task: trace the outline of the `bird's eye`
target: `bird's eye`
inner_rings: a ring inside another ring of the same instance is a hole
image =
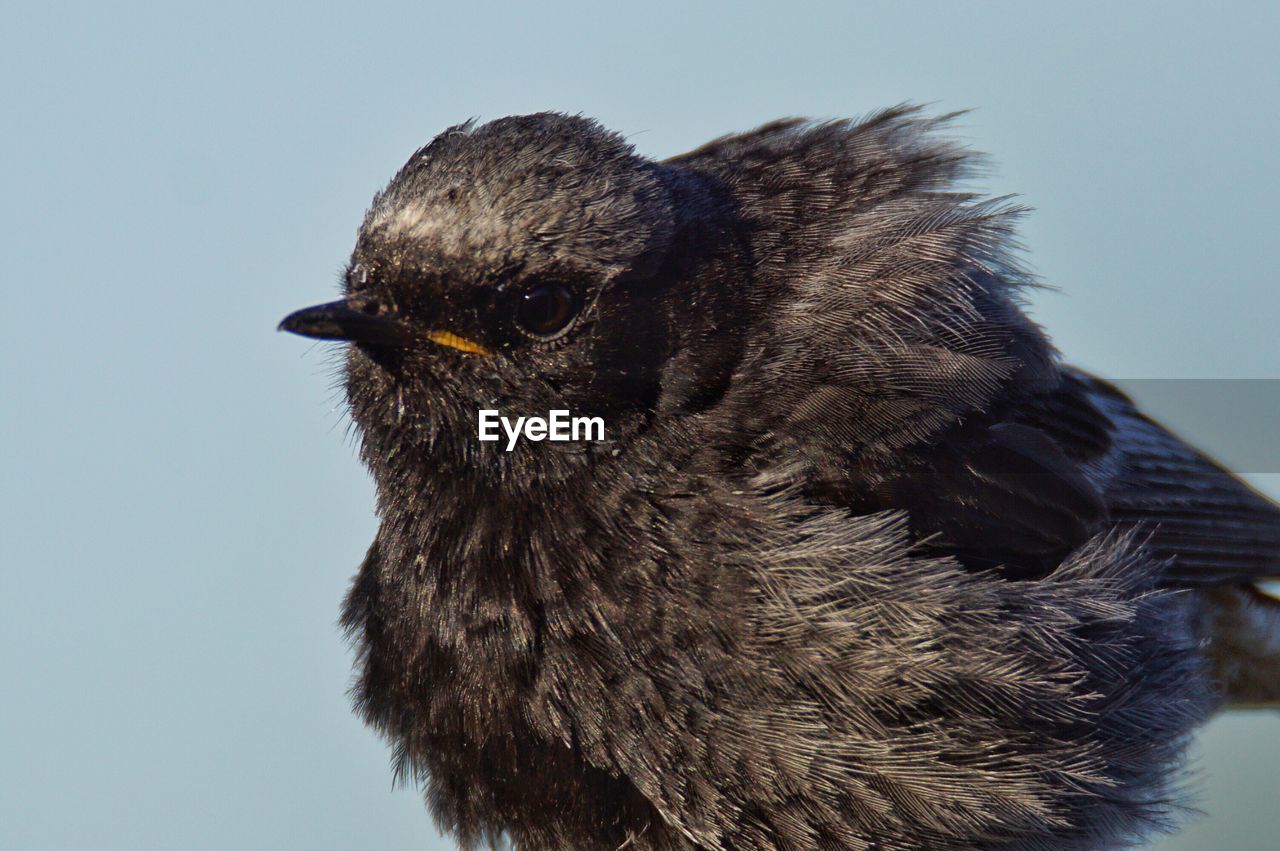
[[[515,311],[515,321],[521,329],[532,336],[543,339],[551,339],[565,330],[576,316],[580,307],[580,301],[574,292],[565,285],[557,283],[541,283],[528,288],[519,295]]]

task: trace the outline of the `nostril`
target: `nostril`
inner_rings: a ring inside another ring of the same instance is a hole
[[[352,307],[360,312],[370,316],[377,316],[383,314],[385,311],[383,303],[379,300],[375,298],[361,297],[363,298],[349,299],[348,303]]]

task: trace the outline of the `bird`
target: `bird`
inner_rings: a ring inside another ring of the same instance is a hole
[[[1038,285],[1016,237],[1022,206],[972,189],[987,160],[950,137],[956,116],[905,103],[854,120],[779,119],[664,160],[651,159],[591,118],[551,112],[454,125],[413,154],[365,213],[337,300],[289,314],[280,329],[341,344],[344,396],[375,491],[379,527],[346,597],[341,620],[356,650],[355,711],[390,744],[396,777],[419,785],[437,825],[465,848],[715,851],[766,849],[1076,849],[1129,847],[1180,826],[1193,803],[1184,764],[1193,732],[1219,710],[1280,703],[1280,604],[1261,589],[1280,572],[1280,510],[1223,467],[1146,416],[1114,385],[1069,365],[1028,313],[1027,294]],[[561,410],[604,422],[592,440],[478,439],[482,410],[515,420]]]

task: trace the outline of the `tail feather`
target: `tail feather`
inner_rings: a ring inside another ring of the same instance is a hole
[[[1129,399],[1101,381],[1077,373],[1077,379],[1091,384],[1093,403],[1112,421],[1111,446],[1090,464],[1094,480],[1103,491],[1112,521],[1122,528],[1133,528],[1146,536],[1153,554],[1169,561],[1168,585],[1190,589],[1202,597],[1205,615],[1205,642],[1229,708],[1280,706],[1280,508],[1226,469],[1138,411]]]
[[[1201,591],[1205,603],[1206,633],[1209,637],[1208,653],[1226,697],[1226,707],[1234,709],[1280,707],[1280,600],[1253,586],[1209,589]],[[1272,591],[1280,590],[1280,583],[1270,582]]]

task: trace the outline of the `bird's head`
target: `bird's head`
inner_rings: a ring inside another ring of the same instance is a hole
[[[706,412],[696,429],[717,445],[785,437],[810,466],[837,470],[851,451],[884,459],[1022,387],[1054,380],[1052,349],[1018,307],[1017,290],[1029,281],[1012,248],[1014,208],[958,189],[975,167],[973,155],[934,131],[949,118],[928,119],[912,107],[897,107],[859,122],[778,121],[659,163],[636,155],[625,139],[584,118],[547,113],[450,128],[413,156],[372,203],[347,269],[342,300],[289,315],[281,327],[300,334],[350,342],[346,376],[352,416],[364,435],[364,459],[384,481],[409,466],[506,486],[558,480],[597,459],[622,453],[656,423]],[[480,442],[479,411],[492,410],[512,421],[557,410],[605,421],[603,442]]]
[[[697,285],[733,258],[731,228],[717,223],[709,193],[677,169],[638,157],[621,137],[584,118],[542,113],[452,128],[415,154],[371,204],[345,274],[341,300],[291,313],[280,326],[296,334],[351,343],[345,372],[353,418],[364,434],[366,459],[376,468],[409,451],[442,466],[443,472],[543,479],[570,471],[645,429],[659,408],[688,404],[709,382],[698,372],[724,368],[731,359],[702,350],[707,343],[724,352],[734,347],[734,333],[716,325],[729,308],[730,288]],[[557,410],[604,419],[604,443],[522,441],[510,452],[507,439],[478,441],[478,411],[495,410],[512,421]]]

